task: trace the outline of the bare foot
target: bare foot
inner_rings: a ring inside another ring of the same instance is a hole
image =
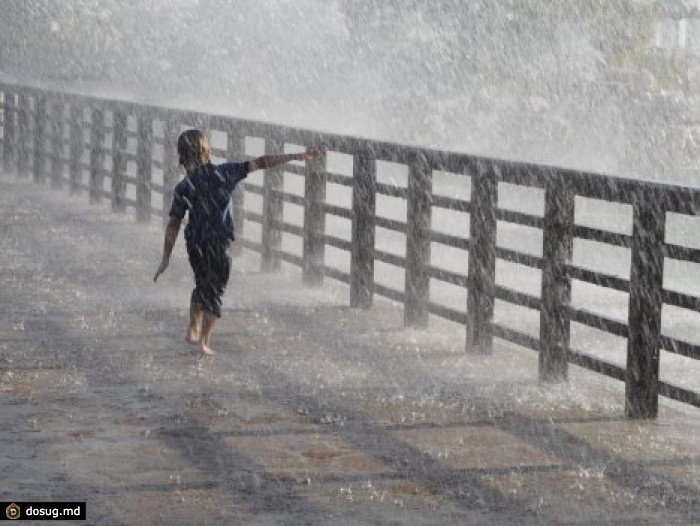
[[[215,354],[215,352],[208,346],[201,342],[198,352],[203,355],[206,356],[210,356]]]
[[[185,337],[185,341],[191,344],[195,344],[199,343],[200,338],[200,334],[198,330],[190,328],[189,328],[187,333]]]

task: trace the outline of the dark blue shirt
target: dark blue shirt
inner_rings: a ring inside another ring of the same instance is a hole
[[[227,241],[234,239],[234,230],[231,199],[234,188],[248,173],[248,162],[215,165],[210,163],[196,168],[188,172],[185,178],[177,184],[174,190],[173,200],[169,215],[182,220],[189,210],[188,224],[185,229],[185,239],[188,247],[197,246],[205,241],[216,239]]]

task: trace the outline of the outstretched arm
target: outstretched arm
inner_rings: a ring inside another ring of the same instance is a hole
[[[272,155],[261,156],[248,162],[248,172],[270,168],[292,161],[307,161],[320,156],[322,152],[320,149],[314,148],[308,148],[305,152],[294,154]]]
[[[181,224],[181,219],[171,216],[168,224],[166,228],[164,240],[162,260],[154,277],[154,283],[158,278],[165,271],[169,264],[169,260],[172,253],[173,248],[178,236]]]

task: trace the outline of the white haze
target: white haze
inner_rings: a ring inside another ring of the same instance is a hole
[[[0,57],[0,69],[6,76],[80,90],[335,132],[523,160],[696,184],[677,150],[685,118],[686,97],[682,90],[670,89],[635,59],[650,53],[656,16],[645,2],[631,0],[550,2],[541,0],[472,1],[284,0],[165,0],[108,2],[93,0],[58,1],[5,1],[0,20],[6,46]]]

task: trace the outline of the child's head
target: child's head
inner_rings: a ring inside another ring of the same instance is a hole
[[[192,129],[181,133],[178,139],[177,147],[179,158],[179,163],[187,170],[209,163],[211,160],[211,152],[209,143],[205,135],[200,130]]]

